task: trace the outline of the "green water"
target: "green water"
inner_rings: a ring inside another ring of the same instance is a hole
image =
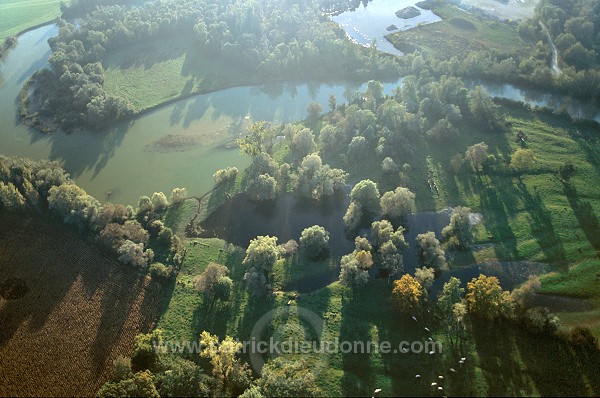
[[[78,184],[101,201],[110,201],[135,205],[140,195],[149,195],[156,191],[163,191],[168,195],[174,187],[186,187],[191,195],[202,195],[213,187],[212,175],[217,169],[232,165],[242,170],[250,164],[250,158],[241,155],[237,149],[224,149],[223,144],[245,133],[247,125],[253,121],[264,120],[280,123],[304,119],[309,102],[318,101],[326,109],[329,95],[334,93],[339,103],[344,101],[345,91],[364,88],[364,83],[348,82],[330,84],[318,83],[285,83],[254,87],[238,87],[179,101],[143,115],[129,123],[122,123],[105,131],[96,132],[82,131],[66,134],[60,132],[46,135],[22,125],[18,121],[16,99],[21,88],[31,74],[45,66],[50,52],[47,40],[58,32],[56,26],[48,25],[21,35],[17,44],[0,64],[0,154],[60,161]],[[544,105],[561,106],[562,98],[543,94],[533,95],[509,85],[484,85],[494,95]],[[169,136],[193,136],[193,144],[175,148],[156,147],[156,142]],[[388,94],[399,84],[400,80],[384,84]],[[597,115],[597,108],[593,108],[589,117]]]

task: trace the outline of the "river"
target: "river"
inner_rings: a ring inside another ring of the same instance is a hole
[[[58,33],[55,25],[47,25],[21,35],[16,46],[10,50],[0,65],[0,154],[60,161],[77,183],[101,201],[107,201],[109,191],[111,201],[135,205],[140,195],[149,195],[156,191],[168,193],[175,187],[187,187],[192,195],[201,195],[213,187],[212,175],[217,169],[232,165],[242,169],[249,165],[250,159],[241,155],[237,149],[227,149],[222,145],[244,133],[246,125],[252,121],[265,120],[277,123],[299,120],[305,117],[307,106],[314,100],[325,106],[331,93],[341,102],[346,91],[364,88],[365,84],[354,82],[322,83],[297,83],[293,82],[252,87],[238,87],[184,99],[140,116],[131,122],[121,123],[104,131],[80,131],[69,134],[59,132],[46,135],[22,125],[18,119],[16,99],[20,89],[30,75],[46,65],[50,50],[46,40]],[[527,102],[533,105],[547,105],[557,109],[567,106],[579,117],[600,120],[599,109],[559,96],[521,89],[507,84],[482,84],[491,95]],[[168,137],[195,136],[197,144],[176,148],[157,147],[157,141]],[[386,93],[391,93],[400,81],[384,83]]]

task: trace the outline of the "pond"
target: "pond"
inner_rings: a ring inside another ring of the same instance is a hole
[[[362,3],[359,7],[354,10],[350,10],[331,17],[332,20],[342,26],[350,38],[356,42],[364,46],[370,46],[373,40],[376,40],[377,48],[381,51],[396,55],[403,55],[403,53],[394,47],[385,37],[388,34],[400,30],[407,30],[422,24],[430,23],[442,20],[430,10],[423,9],[416,6],[417,0],[374,0],[367,3]],[[418,10],[421,14],[410,18],[401,18],[396,16],[396,12],[408,7],[413,7]],[[388,30],[388,26],[397,28]]]
[[[366,82],[291,82],[249,87],[238,87],[184,99],[141,115],[133,120],[99,132],[83,131],[46,135],[22,125],[18,119],[16,98],[22,86],[30,75],[46,65],[50,52],[47,40],[58,32],[55,25],[47,25],[21,35],[17,44],[0,63],[0,154],[60,161],[78,184],[102,202],[110,197],[111,201],[135,205],[140,195],[149,195],[156,191],[168,193],[175,187],[186,187],[192,195],[202,195],[213,187],[212,175],[217,169],[232,166],[242,169],[249,165],[250,159],[241,155],[237,149],[227,149],[222,145],[245,133],[245,126],[253,121],[264,120],[279,123],[300,120],[306,116],[306,108],[313,100],[326,106],[330,94],[334,94],[339,102],[343,101],[345,91],[364,89]],[[521,89],[507,84],[481,84],[493,95],[522,101],[536,105],[547,105],[557,109],[568,107],[574,115],[600,121],[599,109],[561,96]],[[402,82],[402,78],[383,84],[388,95]],[[192,145],[176,145],[190,141]],[[466,81],[468,85],[479,83]]]
[[[344,226],[343,217],[350,202],[348,193],[351,188],[347,187],[346,192],[341,192],[334,197],[318,202],[300,198],[291,194],[285,194],[276,200],[267,202],[254,202],[245,194],[235,195],[215,210],[201,225],[203,230],[200,236],[209,238],[217,237],[244,248],[257,236],[278,236],[278,244],[282,244],[291,239],[298,241],[303,229],[315,225],[320,225],[330,233],[329,247],[331,256],[335,261],[354,250],[354,235],[369,237],[368,222],[365,228],[349,236]],[[432,297],[436,297],[443,285],[452,276],[460,278],[465,288],[467,282],[481,274],[498,277],[504,289],[510,289],[527,280],[530,275],[539,274],[545,271],[546,267],[540,263],[522,262],[501,263],[497,261],[445,271],[437,278],[431,290]],[[447,208],[437,212],[420,212],[407,215],[405,222],[405,238],[409,246],[403,253],[405,271],[413,275],[415,268],[423,266],[419,263],[416,241],[417,234],[433,231],[439,239],[442,230],[449,222],[452,209]],[[338,278],[339,267],[328,273],[307,277],[285,286],[285,290],[295,290],[301,293],[311,292],[326,286]],[[377,270],[373,269],[372,276],[377,277]]]

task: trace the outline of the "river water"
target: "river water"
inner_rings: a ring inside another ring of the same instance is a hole
[[[192,195],[201,195],[213,187],[212,175],[217,169],[232,165],[242,169],[249,165],[250,159],[240,154],[237,149],[227,149],[222,145],[244,133],[249,122],[263,120],[279,123],[304,119],[308,105],[315,100],[326,107],[329,95],[334,94],[339,102],[343,102],[345,91],[365,88],[364,82],[310,83],[292,82],[251,87],[238,87],[184,99],[142,115],[130,122],[119,124],[104,131],[80,131],[69,134],[59,132],[46,135],[22,125],[17,116],[17,98],[20,88],[33,73],[46,65],[50,52],[47,40],[58,33],[55,25],[47,25],[21,35],[17,44],[0,63],[0,154],[60,161],[78,184],[101,201],[109,200],[134,205],[140,195],[149,195],[156,191],[168,193],[175,187],[187,187]],[[482,84],[491,95],[523,101],[535,105],[547,105],[557,109],[569,106],[577,116],[600,121],[598,109],[558,96],[522,89],[506,84]],[[171,137],[176,139],[192,135],[194,144],[181,147],[158,146],[156,141]],[[387,94],[401,83],[401,79],[383,84]],[[477,82],[466,82],[471,86]]]

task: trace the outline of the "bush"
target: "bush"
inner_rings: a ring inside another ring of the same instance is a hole
[[[214,173],[213,178],[215,182],[215,185],[220,185],[228,181],[233,180],[237,177],[239,170],[235,167],[226,167],[228,168],[218,170]]]
[[[322,256],[329,251],[329,234],[323,227],[316,225],[303,229],[300,239],[300,247],[308,257],[314,260]]]
[[[145,267],[148,263],[152,261],[154,254],[152,250],[148,249],[144,251],[144,246],[141,242],[137,244],[129,240],[125,240],[123,244],[119,247],[117,252],[119,261],[125,264],[129,264],[135,267]]]
[[[172,205],[178,204],[184,202],[187,198],[187,189],[185,188],[174,188],[172,191],[170,199],[171,206]]]
[[[150,266],[149,270],[150,274],[153,279],[155,278],[161,280],[166,280],[170,279],[173,275],[172,268],[168,267],[161,263],[154,263]]]

